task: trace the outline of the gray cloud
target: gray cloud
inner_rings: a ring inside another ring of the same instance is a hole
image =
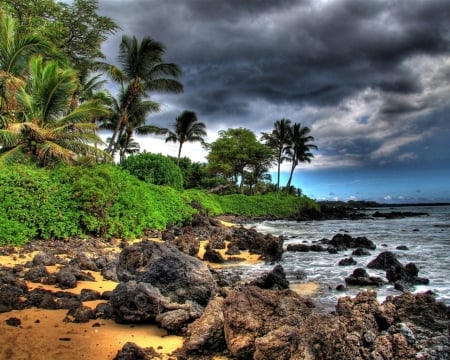
[[[252,1],[228,0],[211,1],[207,0],[136,0],[132,1],[100,0],[100,11],[116,20],[124,33],[140,37],[149,36],[166,44],[167,60],[179,64],[183,70],[184,93],[180,95],[151,95],[167,105],[167,110],[152,116],[151,122],[172,123],[176,115],[186,108],[195,111],[212,132],[222,127],[247,126],[257,133],[270,130],[275,120],[284,117],[311,127],[323,158],[337,156],[348,157],[347,163],[378,166],[381,161],[420,161],[427,153],[422,147],[433,136],[449,136],[449,123],[442,120],[450,101],[450,21],[450,3],[446,0],[371,1],[349,0],[321,1],[316,0]],[[106,42],[104,49],[111,61],[116,57],[120,35]]]

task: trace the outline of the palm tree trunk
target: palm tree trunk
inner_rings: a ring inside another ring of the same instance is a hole
[[[291,185],[291,183],[294,171],[297,164],[296,165],[296,161],[293,161],[292,164],[289,178],[286,185],[287,191]]]
[[[279,159],[278,163],[277,174],[277,191],[279,191],[280,183],[280,170],[281,162]]]
[[[183,144],[180,140],[180,143],[178,153],[177,161],[177,165],[179,165],[180,158],[182,146]]]

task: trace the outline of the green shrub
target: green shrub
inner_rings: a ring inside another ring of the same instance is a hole
[[[159,185],[169,186],[181,191],[183,188],[183,176],[179,167],[169,157],[157,154],[145,152],[140,154],[130,156],[122,161],[120,165],[122,168],[127,170],[139,179],[152,184]]]
[[[7,244],[20,245],[33,238],[65,238],[79,234],[76,204],[72,201],[70,187],[55,183],[49,172],[43,169],[37,169],[20,165],[0,168],[0,244]]]
[[[194,189],[184,190],[183,197],[187,203],[191,203],[194,201],[200,203],[202,207],[206,212],[209,216],[213,216],[223,214],[224,212],[220,203],[217,195],[207,194],[203,191]]]

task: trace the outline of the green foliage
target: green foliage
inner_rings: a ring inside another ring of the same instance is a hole
[[[178,167],[169,157],[158,154],[145,152],[140,154],[130,156],[121,162],[121,167],[127,170],[139,179],[152,184],[169,186],[177,190],[183,190],[183,176],[181,171]]]
[[[77,226],[78,216],[75,203],[71,198],[71,191],[70,186],[55,184],[47,171],[17,165],[13,167],[3,167],[0,171],[0,244],[8,244],[19,245],[35,237],[46,238],[65,238],[71,236],[78,235],[80,231]]]
[[[243,216],[270,216],[286,218],[294,217],[302,209],[311,207],[319,209],[314,201],[305,196],[301,197],[270,193],[265,195],[256,195],[250,196],[237,194],[221,196],[217,196],[217,200],[222,208],[224,214],[229,214]]]
[[[195,202],[199,203],[209,216],[213,216],[223,214],[224,212],[218,198],[218,195],[208,194],[201,190],[195,189],[188,190],[184,190],[183,197],[187,203],[191,203],[195,201]]]
[[[64,183],[71,183],[73,187],[73,196],[79,206],[80,214],[80,226],[86,233],[107,237],[124,237],[131,238],[139,236],[147,229],[164,229],[169,223],[176,224],[184,222],[192,216],[194,210],[181,201],[180,194],[172,188],[153,186],[139,180],[119,167],[111,165],[99,165],[92,167],[67,167],[60,170],[60,181]]]

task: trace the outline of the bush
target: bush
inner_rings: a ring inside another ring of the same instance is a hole
[[[213,216],[223,214],[224,212],[220,203],[217,195],[207,194],[203,190],[198,190],[190,189],[183,192],[183,197],[187,203],[191,203],[194,201],[200,203],[202,207],[206,212],[209,216]]]
[[[142,235],[146,229],[163,229],[169,224],[178,224],[191,218],[194,210],[182,201],[180,194],[172,188],[155,186],[141,181],[119,167],[112,165],[98,165],[91,167],[68,167],[60,170],[60,182],[65,183],[71,183],[73,187],[73,196],[79,206],[80,216],[80,226],[87,233],[99,236],[110,237],[134,237]]]
[[[140,154],[130,156],[122,161],[120,165],[122,168],[127,170],[139,179],[152,184],[168,186],[181,191],[183,188],[183,176],[181,171],[177,165],[168,157],[163,155],[145,152]]]
[[[55,183],[49,172],[42,169],[37,169],[20,165],[0,168],[0,244],[20,245],[31,239],[36,237],[48,239],[53,238],[64,238],[80,234],[78,222],[77,204],[71,199],[71,187]]]

